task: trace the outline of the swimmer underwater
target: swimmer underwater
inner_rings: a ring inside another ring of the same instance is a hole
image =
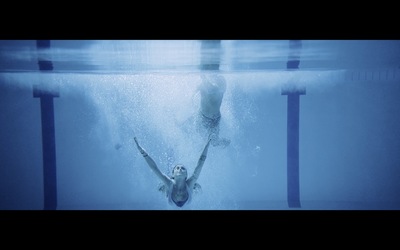
[[[173,168],[171,177],[163,173],[158,167],[154,160],[148,154],[140,145],[136,137],[134,137],[135,142],[139,151],[142,155],[146,161],[149,166],[162,182],[163,184],[159,190],[165,192],[170,203],[170,204],[174,204],[178,207],[181,207],[191,201],[193,191],[200,188],[200,186],[197,182],[197,178],[198,179],[207,156],[208,150],[210,144],[211,138],[209,138],[198,161],[195,169],[192,175],[188,179],[188,175],[187,168],[182,164],[178,164]]]

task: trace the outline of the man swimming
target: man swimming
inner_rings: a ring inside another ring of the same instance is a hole
[[[136,137],[134,137],[135,142],[139,151],[145,159],[147,163],[156,175],[160,178],[164,185],[159,189],[166,192],[170,204],[174,204],[179,207],[182,207],[186,203],[190,202],[193,190],[199,186],[196,182],[199,177],[201,171],[207,156],[208,149],[211,139],[209,139],[197,163],[197,165],[192,175],[188,178],[187,170],[185,166],[181,164],[177,164],[172,171],[172,176],[170,177],[162,172],[154,161],[147,153],[139,144]]]

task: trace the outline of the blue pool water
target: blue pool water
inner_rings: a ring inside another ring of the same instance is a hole
[[[40,98],[34,97],[34,89],[38,86],[59,94],[54,99],[54,113],[57,210],[280,210],[392,210],[400,207],[400,41],[385,40],[373,41],[321,40],[301,41],[299,70],[290,71],[285,68],[290,54],[289,41],[221,41],[217,57],[213,48],[201,51],[201,41],[51,41],[51,49],[37,50],[35,41],[0,41],[0,210],[42,210],[44,202],[44,181],[41,112]],[[158,190],[159,181],[149,168],[135,146],[133,138],[137,137],[142,145],[158,164],[161,170],[169,174],[174,164],[184,163],[192,173],[206,141],[193,128],[184,126],[186,121],[198,113],[200,102],[199,92],[201,55],[212,62],[219,60],[220,72],[226,79],[227,87],[222,103],[220,135],[232,141],[226,148],[210,147],[206,161],[198,181],[202,188],[201,193],[195,194],[190,204],[181,208],[172,207]],[[281,90],[294,88],[306,90],[300,97],[299,124],[299,207],[288,206],[287,131],[288,97]],[[53,70],[44,72],[38,70],[38,59],[52,62]]]

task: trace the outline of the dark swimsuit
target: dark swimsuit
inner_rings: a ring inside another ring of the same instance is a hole
[[[169,202],[171,203],[173,202],[176,206],[181,207],[189,201],[191,200],[191,195],[192,195],[186,183],[186,187],[187,193],[188,194],[186,199],[182,201],[175,201],[172,196],[172,193],[173,187],[170,188],[168,194],[167,194]]]
[[[189,195],[188,195],[186,200],[182,201],[175,201],[171,196],[171,200],[179,207],[182,207],[188,200],[189,199]]]

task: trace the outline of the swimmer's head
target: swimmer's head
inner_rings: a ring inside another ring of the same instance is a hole
[[[185,166],[181,164],[177,164],[173,169],[172,172],[173,178],[177,179],[175,178],[179,177],[178,178],[184,177],[186,180],[187,176],[187,170]]]

